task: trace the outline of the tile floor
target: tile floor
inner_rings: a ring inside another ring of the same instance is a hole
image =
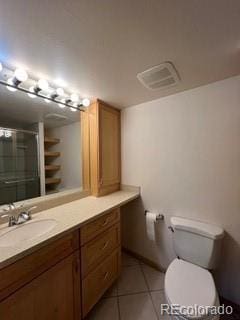
[[[163,290],[164,286],[164,274],[140,262],[136,259],[124,253],[122,255],[122,263],[123,265],[121,277],[108,291],[103,298],[94,308],[87,317],[87,320],[159,320],[157,319],[166,320],[171,319],[167,316],[160,316],[160,304],[165,303],[165,299]]]
[[[86,320],[170,320],[169,315],[160,315],[160,303],[166,303],[163,290],[164,286],[164,274],[146,265],[132,257],[124,253],[122,255],[122,263],[123,265],[121,277],[108,291],[102,299],[87,316]],[[221,320],[240,320],[240,312],[236,312],[231,316],[225,316],[221,317]],[[222,303],[229,304],[222,300]]]

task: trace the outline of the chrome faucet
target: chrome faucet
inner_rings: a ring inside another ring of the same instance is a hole
[[[34,206],[29,208],[24,207],[24,204],[19,207],[16,207],[15,204],[11,203],[7,205],[9,207],[3,209],[4,215],[3,213],[0,217],[2,218],[7,217],[9,217],[8,226],[10,227],[12,226],[21,224],[32,219],[32,216],[31,211],[38,207]]]

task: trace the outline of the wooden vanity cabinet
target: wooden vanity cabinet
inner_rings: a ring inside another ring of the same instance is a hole
[[[111,193],[120,189],[121,166],[120,143],[120,110],[112,107],[100,100],[96,100],[81,117],[82,127],[83,125],[82,136],[82,142],[83,148],[82,152],[84,161],[83,162],[83,184],[86,189],[90,188],[93,195],[100,196]],[[90,179],[87,178],[89,174]]]
[[[79,320],[84,318],[107,290],[119,276],[121,268],[120,223],[120,209],[117,208],[83,225],[80,229],[70,233],[48,244],[8,266],[0,270],[0,320]]]
[[[79,239],[78,232],[74,232],[48,245],[8,266],[0,271],[0,320],[53,320],[77,320],[81,319],[80,274],[79,245]]]

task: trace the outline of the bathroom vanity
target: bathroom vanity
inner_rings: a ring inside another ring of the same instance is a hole
[[[120,206],[138,197],[138,191],[120,191],[97,199],[91,196],[35,214],[32,221],[25,225],[42,220],[51,219],[56,221],[56,225],[52,230],[40,237],[21,242],[10,250],[1,247],[0,256],[0,320],[7,320],[37,320],[44,319],[75,320],[83,319],[106,291],[119,276],[121,267],[120,220]],[[0,238],[9,228],[5,226],[0,228]]]

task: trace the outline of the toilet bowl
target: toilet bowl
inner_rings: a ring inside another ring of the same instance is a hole
[[[212,270],[217,267],[221,252],[221,245],[224,234],[224,230],[220,227],[208,224],[204,222],[197,221],[180,217],[171,217],[171,232],[172,230],[174,250],[178,258],[174,259],[169,266],[166,272],[165,281],[165,294],[168,306],[170,306],[171,318],[175,320],[218,320],[219,316],[217,313],[219,305],[219,298],[212,275],[209,270]]]
[[[175,259],[170,265],[167,270],[165,278],[165,294],[167,302],[170,306],[176,306],[176,308],[172,309],[172,319],[187,320],[193,319],[198,320],[215,320],[219,319],[219,316],[211,313],[212,310],[219,306],[219,300],[214,281],[210,272],[203,268],[180,259]],[[196,308],[201,306],[201,309]]]

